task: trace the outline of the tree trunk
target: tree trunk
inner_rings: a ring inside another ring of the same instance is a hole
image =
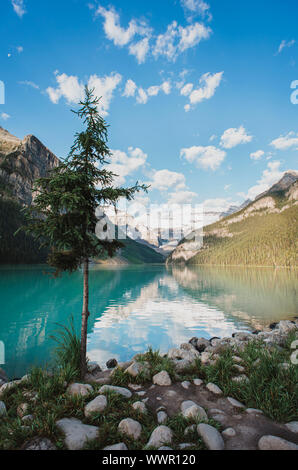
[[[86,359],[87,337],[87,326],[89,314],[89,263],[88,259],[86,259],[83,266],[84,274],[83,302],[82,316],[81,331],[81,356],[80,360],[81,370],[81,379],[84,379],[86,372]]]

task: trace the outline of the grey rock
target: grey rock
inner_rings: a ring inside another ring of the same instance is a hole
[[[32,422],[34,420],[34,416],[31,414],[27,415],[26,415],[22,417],[22,422]]]
[[[21,382],[21,380],[13,380],[15,381],[8,382],[3,384],[0,389],[0,399],[4,394],[4,393],[18,386]]]
[[[141,424],[137,421],[130,418],[126,418],[121,421],[118,426],[118,430],[120,433],[136,440],[139,439],[140,436],[142,432],[142,428]]]
[[[125,443],[117,443],[119,444],[115,444],[110,446],[105,447],[103,450],[120,451],[124,451],[128,450],[127,445],[126,447]]]
[[[247,408],[245,411],[247,412],[245,413],[252,414],[263,414],[263,411],[258,409],[251,408]]]
[[[194,446],[196,444],[190,443],[183,443],[179,444],[179,449],[182,450],[187,449]]]
[[[37,437],[33,439],[29,441],[28,441],[23,445],[22,450],[37,451],[48,451],[57,450],[56,446],[47,438],[41,438]]]
[[[84,409],[84,413],[86,417],[90,417],[93,413],[102,413],[105,409],[107,406],[107,400],[105,396],[104,395],[100,395],[86,405]]]
[[[193,419],[207,420],[208,418],[205,410],[194,402],[190,400],[182,402],[181,407],[181,411],[184,417],[188,419],[192,418]]]
[[[279,437],[270,435],[266,435],[268,436],[264,436],[259,440],[258,445],[259,450],[298,450],[298,445],[295,444]]]
[[[101,367],[95,362],[89,362],[88,365],[88,372],[92,374],[97,374],[95,373],[101,372]]]
[[[158,448],[159,451],[168,450],[174,450],[170,447],[166,446],[162,446]]]
[[[202,423],[198,425],[197,430],[198,433],[201,437],[206,446],[209,450],[224,450],[225,445],[223,439],[221,435],[217,430],[217,429],[207,424],[203,423]]]
[[[167,421],[168,417],[166,413],[163,411],[159,411],[157,414],[157,418],[158,424],[163,424]]]
[[[136,362],[133,362],[125,371],[125,372],[133,377],[137,377],[141,372],[143,373],[147,373],[147,375],[149,371],[148,366],[147,366],[144,364]]]
[[[203,384],[203,380],[199,379],[194,379],[193,382],[195,386],[201,386]]]
[[[241,358],[238,356],[232,356],[233,361],[237,363],[242,363],[243,362]]]
[[[248,382],[249,380],[247,376],[243,374],[239,376],[237,376],[232,378],[232,381],[239,383],[244,382]]]
[[[295,324],[288,320],[284,320],[280,321],[277,327],[278,329],[281,333],[286,334],[293,330],[297,328]]]
[[[24,403],[20,404],[17,408],[17,415],[21,418],[28,414],[29,407],[28,403]]]
[[[234,408],[239,409],[244,409],[245,407],[245,405],[244,405],[237,400],[231,397],[228,397],[227,399],[228,401]]]
[[[125,397],[126,398],[131,398],[132,396],[132,395],[131,391],[125,388],[121,387],[114,386],[110,385],[104,385],[99,390],[99,392],[100,394],[104,394],[106,392],[113,392],[121,395]]]
[[[206,386],[207,389],[211,392],[216,395],[218,395],[218,396],[223,394],[222,390],[215,384],[213,383],[208,383]]]
[[[165,444],[171,444],[173,437],[173,433],[172,431],[169,427],[162,425],[154,429],[146,446],[146,448],[153,447],[158,448],[164,445]]]
[[[137,384],[128,384],[128,387],[134,391],[140,391],[142,388],[142,386]]]
[[[136,411],[143,414],[147,413],[147,409],[145,404],[143,402],[139,401],[138,401],[134,403],[133,402],[132,408]]]
[[[5,403],[2,401],[0,401],[0,418],[3,417],[5,417],[7,415],[7,411]]]
[[[204,338],[198,338],[196,344],[196,349],[200,352],[204,352],[205,350],[210,344],[208,340]]]
[[[153,384],[161,386],[170,386],[172,383],[171,379],[167,371],[162,371],[157,374],[153,376]]]
[[[291,422],[290,422],[285,425],[290,431],[294,433],[298,433],[298,421],[293,421]]]
[[[83,397],[88,395],[93,392],[93,387],[89,384],[73,383],[69,385],[66,391],[69,395],[76,396],[81,396]]]
[[[106,362],[106,366],[108,369],[112,369],[116,367],[117,367],[118,363],[116,359],[114,358],[112,359],[111,359]]]
[[[182,387],[187,390],[190,386],[192,384],[188,381],[183,381],[181,384]]]
[[[236,432],[233,427],[232,429],[230,426],[230,428],[226,428],[223,432],[222,430],[222,435],[225,437],[229,438],[230,437],[234,437],[236,434]]]
[[[68,450],[79,450],[83,449],[86,444],[89,440],[93,440],[97,438],[99,430],[99,428],[97,427],[83,424],[81,421],[75,418],[64,418],[56,422],[57,427],[64,433],[65,437],[65,444]]]

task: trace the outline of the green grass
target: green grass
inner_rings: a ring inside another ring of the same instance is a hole
[[[50,336],[57,344],[56,348],[54,352],[55,353],[56,363],[58,367],[62,368],[66,377],[67,381],[78,379],[80,376],[80,338],[77,333],[74,326],[74,320],[71,315],[68,326],[58,324],[58,328],[54,335]]]

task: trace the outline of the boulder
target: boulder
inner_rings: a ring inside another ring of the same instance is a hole
[[[138,401],[134,403],[133,402],[132,408],[136,411],[143,414],[147,413],[147,409],[145,404],[143,402],[139,401]]]
[[[298,421],[294,421],[287,423],[285,426],[292,432],[297,434],[298,432]]]
[[[95,362],[89,362],[87,368],[89,373],[91,374],[95,374],[101,372],[101,367]]]
[[[90,417],[93,413],[102,413],[105,409],[107,406],[107,400],[105,396],[104,395],[100,395],[86,405],[84,409],[84,413],[86,417]]]
[[[287,334],[292,330],[296,329],[297,327],[295,324],[288,320],[283,320],[279,322],[277,327],[280,332],[284,334]]]
[[[130,418],[126,418],[121,421],[118,426],[118,430],[120,433],[136,440],[141,436],[142,431],[142,427],[140,423]]]
[[[137,377],[141,372],[147,374],[149,374],[149,370],[148,366],[142,363],[137,362],[133,362],[125,371],[125,372],[133,377]]]
[[[5,403],[2,401],[0,401],[0,418],[3,417],[5,417],[7,415],[7,411]]]
[[[208,450],[224,450],[225,445],[222,437],[220,433],[214,427],[204,423],[202,423],[197,426],[197,431],[199,435],[202,439]]]
[[[17,415],[21,418],[22,418],[27,415],[28,415],[29,407],[28,403],[21,403],[17,408]]]
[[[73,383],[69,385],[66,391],[66,393],[67,393],[73,396],[81,396],[83,397],[88,395],[93,392],[93,387],[89,384],[75,383]]]
[[[244,405],[237,400],[231,397],[228,397],[227,399],[228,401],[234,408],[239,409],[244,409],[245,407],[245,405]]]
[[[173,437],[173,433],[172,431],[169,427],[162,425],[154,429],[146,446],[146,448],[154,447],[155,448],[159,448],[165,444],[171,444]]]
[[[295,444],[277,436],[267,435],[268,436],[264,436],[259,440],[258,445],[259,450],[298,450],[298,445]]]
[[[48,451],[57,450],[56,446],[47,438],[44,438],[36,437],[27,442],[23,445],[22,450],[37,451]]]
[[[159,411],[157,414],[157,420],[158,424],[163,424],[167,421],[168,417],[166,412],[164,411]]]
[[[157,374],[153,376],[153,384],[161,386],[170,386],[172,383],[171,379],[167,371],[162,371]]]
[[[106,366],[108,369],[112,369],[116,367],[117,367],[118,363],[116,359],[114,358],[111,359],[106,362]]]
[[[106,393],[107,392],[113,392],[121,395],[125,397],[126,398],[131,398],[132,396],[132,395],[131,391],[125,388],[121,387],[114,386],[110,385],[104,385],[99,389],[99,393],[102,394]]]
[[[215,384],[213,383],[208,383],[206,386],[207,389],[214,394],[219,396],[223,394],[222,390]]]
[[[201,386],[203,384],[203,380],[199,379],[194,379],[193,382],[195,386]]]
[[[127,445],[126,447],[125,443],[117,443],[119,444],[115,444],[110,446],[105,447],[103,450],[118,451],[124,451],[128,450]]]
[[[208,418],[205,410],[194,402],[190,400],[188,400],[181,403],[181,411],[183,416],[188,419],[204,420],[208,420]]]
[[[183,381],[182,383],[181,381],[181,386],[185,389],[187,390],[187,388],[188,390],[191,384],[189,381]]]
[[[65,437],[65,444],[68,450],[79,450],[83,449],[86,444],[89,440],[93,440],[97,438],[99,430],[99,428],[97,427],[83,424],[81,421],[75,418],[64,418],[56,422],[57,427],[64,433]]]
[[[234,437],[236,435],[236,431],[234,429],[230,427],[231,428],[226,428],[223,432],[222,430],[222,435],[227,438],[232,437]]]
[[[205,351],[206,347],[207,347],[211,344],[210,343],[207,339],[203,338],[198,338],[196,344],[196,348],[200,353]]]

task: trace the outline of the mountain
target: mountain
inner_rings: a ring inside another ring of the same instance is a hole
[[[278,266],[297,266],[298,220],[298,171],[290,170],[285,172],[281,180],[267,191],[260,195],[241,210],[205,227],[203,231],[204,238],[201,245],[196,231],[180,242],[176,249],[167,260],[167,264],[185,263],[190,264],[231,265]]]
[[[248,199],[245,201],[239,206],[231,205],[224,213],[223,211],[220,215],[220,218],[223,218],[235,213],[248,206],[252,201],[249,199]]]
[[[59,159],[36,138],[32,135],[28,135],[21,140],[11,134],[6,130],[0,127],[0,190],[2,195],[10,195],[21,204],[30,205],[34,196],[32,193],[32,186],[35,179],[46,176],[49,170],[53,168],[59,164]]]
[[[34,199],[32,188],[34,181],[38,178],[46,176],[50,170],[59,164],[59,159],[33,135],[28,135],[22,140],[14,136],[0,126],[0,247],[0,263],[11,264],[23,263],[25,264],[46,262],[48,250],[40,250],[38,245],[32,237],[23,232],[15,233],[19,227],[25,224],[24,216],[22,211],[23,207],[30,205]],[[150,247],[139,243],[131,239],[126,239],[123,247],[112,261],[113,264],[146,263],[163,263],[165,258]]]

